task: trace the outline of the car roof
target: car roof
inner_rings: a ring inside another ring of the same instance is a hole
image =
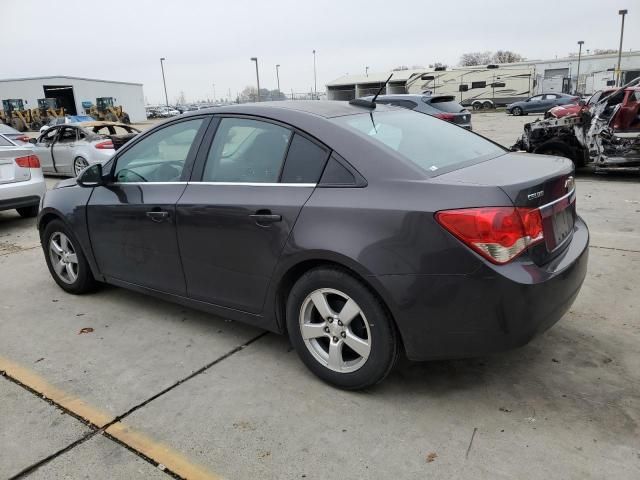
[[[192,112],[187,113],[184,115],[198,115],[204,113],[232,113],[271,116],[286,113],[287,111],[300,113],[327,118],[333,118],[342,116],[366,113],[368,110],[362,107],[351,105],[345,101],[321,100],[289,100],[287,101],[276,101],[231,105],[207,108]],[[378,109],[382,110],[391,109],[389,107],[379,105]]]

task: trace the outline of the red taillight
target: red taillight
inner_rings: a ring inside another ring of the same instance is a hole
[[[435,117],[448,121],[453,121],[455,117],[455,115],[450,113],[439,113],[435,115]]]
[[[41,167],[39,159],[36,155],[28,155],[30,156],[19,157],[15,159],[17,165],[23,168],[39,168]]]
[[[97,149],[114,149],[114,146],[112,141],[111,140],[107,140],[96,144],[95,147]]]
[[[471,248],[492,262],[498,264],[507,263],[520,254],[530,246],[543,240],[543,229],[541,213],[539,209],[512,207],[484,207],[455,210],[441,211],[436,213],[436,220],[447,230]]]

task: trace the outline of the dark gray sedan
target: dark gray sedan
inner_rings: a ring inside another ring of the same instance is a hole
[[[579,101],[579,97],[563,93],[548,93],[532,96],[525,100],[512,103],[506,106],[506,112],[515,116],[525,115],[529,113],[544,113],[555,106],[576,103]]]
[[[390,372],[401,351],[414,360],[468,357],[520,346],[558,321],[576,299],[587,270],[589,230],[576,212],[572,162],[563,158],[510,152],[480,136],[430,116],[391,106],[357,106],[342,102],[298,101],[226,106],[189,113],[155,126],[127,143],[108,163],[89,166],[77,179],[64,180],[46,194],[37,223],[50,275],[64,291],[83,294],[103,281],[287,335],[304,363],[323,380],[346,389],[360,389],[379,382]]]
[[[446,95],[397,94],[395,95],[379,95],[376,100],[376,103],[399,106],[425,114],[431,115],[442,120],[448,121],[464,128],[472,130],[471,117],[471,113],[456,101],[454,96]],[[370,96],[363,99],[371,100],[374,96]]]

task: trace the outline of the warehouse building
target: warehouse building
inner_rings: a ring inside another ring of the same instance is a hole
[[[136,83],[91,79],[78,77],[64,76],[47,76],[43,77],[20,78],[0,80],[0,100],[13,99],[22,99],[25,103],[25,108],[38,108],[38,99],[47,98],[57,98],[59,107],[64,107],[67,114],[72,115],[81,115],[86,113],[92,105],[96,105],[96,99],[102,97],[112,97],[115,105],[121,105],[124,111],[128,113],[132,122],[137,122],[146,120],[144,105],[143,84]]]
[[[396,71],[389,71],[356,76],[348,75],[341,77],[327,84],[327,94],[329,100],[347,100],[373,94],[383,85],[389,74],[393,73],[393,77],[382,93],[387,94],[410,93],[421,93],[426,90],[436,93],[460,94],[461,103],[469,105],[474,97],[474,89],[496,86],[491,92],[490,98],[494,98],[497,92],[496,88],[505,90],[504,98],[513,101],[514,97],[526,97],[540,93],[557,92],[591,94],[598,90],[614,85],[618,58],[617,54],[581,55],[578,73],[578,57],[571,57],[548,60],[533,60],[521,62],[488,66],[464,67],[456,67],[449,69],[415,69]],[[622,84],[626,83],[640,75],[640,51],[622,52],[621,62]]]

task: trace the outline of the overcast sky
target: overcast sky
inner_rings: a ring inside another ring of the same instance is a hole
[[[255,85],[255,68],[249,57],[259,57],[261,88],[276,88],[275,64],[280,64],[280,85],[285,93],[310,91],[314,82],[312,49],[316,49],[318,90],[324,90],[325,83],[345,74],[363,74],[367,65],[372,72],[387,70],[399,65],[425,65],[437,61],[455,66],[463,52],[505,49],[516,51],[529,59],[549,59],[577,50],[576,41],[585,40],[584,49],[618,48],[620,28],[619,8],[628,8],[623,50],[640,49],[640,4],[635,0],[567,0],[551,2],[536,2],[531,0],[435,1],[322,0],[311,2],[288,0],[169,0],[113,0],[103,1],[71,0],[48,2],[33,0],[0,0],[0,12],[6,21],[2,22],[2,54],[0,77],[7,78],[48,75],[66,75],[144,83],[145,98],[152,103],[163,101],[162,82],[159,59],[164,56],[169,101],[173,103],[183,90],[188,102],[213,97],[213,83],[218,98],[226,96],[230,90],[233,97],[247,85]]]

